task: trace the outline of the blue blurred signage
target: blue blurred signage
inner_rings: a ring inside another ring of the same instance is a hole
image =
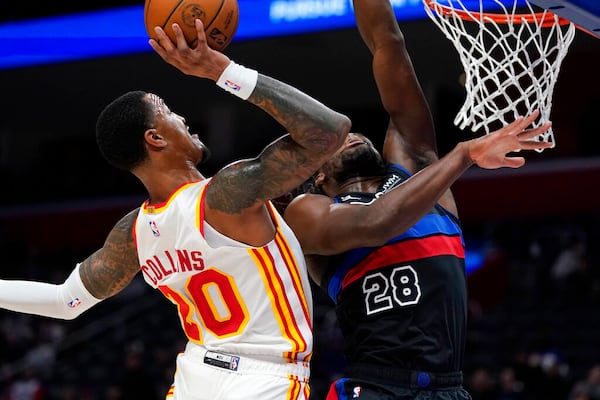
[[[143,6],[134,6],[121,8],[0,24],[0,69],[4,69],[51,63],[136,53],[151,51],[143,21]],[[351,27],[355,24],[351,0],[238,0],[240,12],[240,22],[234,41],[238,41],[278,36],[346,28]],[[422,0],[390,0],[399,21],[426,18]]]

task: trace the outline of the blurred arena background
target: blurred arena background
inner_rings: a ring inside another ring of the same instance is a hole
[[[517,170],[469,171],[454,187],[465,229],[469,259],[470,317],[464,374],[473,399],[600,399],[600,234],[599,227],[600,133],[597,116],[600,105],[600,39],[578,31],[562,67],[553,98],[552,116],[557,148],[529,156],[527,167]],[[144,189],[136,179],[107,165],[96,149],[93,127],[98,113],[111,99],[128,90],[141,89],[157,93],[197,131],[213,152],[213,158],[201,169],[208,176],[231,160],[254,155],[281,132],[280,127],[252,106],[222,92],[214,84],[182,75],[148,50],[48,63],[0,68],[0,176],[3,189],[0,199],[0,278],[26,278],[61,282],[78,261],[97,249],[116,220],[144,200]],[[120,295],[102,303],[75,321],[65,322],[0,311],[0,399],[162,399],[170,383],[175,356],[185,342],[171,304],[139,280]],[[352,25],[307,32],[288,32],[269,37],[235,40],[225,53],[238,62],[290,83],[352,118],[355,129],[381,141],[387,121],[371,73],[370,54]],[[433,111],[441,154],[471,135],[451,124],[463,101],[462,68],[456,51],[424,13],[400,22],[412,59]],[[329,383],[343,368],[331,304],[315,287],[315,350],[312,387],[315,400],[322,399]],[[0,3],[0,27],[64,14],[83,13],[115,7],[141,6],[139,1],[117,0],[79,2],[59,0]],[[19,50],[20,41],[0,34],[0,48]],[[34,392],[37,386],[43,389],[37,397],[11,397],[11,391]],[[286,0],[290,3],[335,4],[326,0]],[[262,7],[270,0],[246,0],[251,6]],[[415,7],[420,0],[408,0],[395,3]],[[61,52],[61,40],[45,44]],[[239,26],[245,23],[242,11]]]

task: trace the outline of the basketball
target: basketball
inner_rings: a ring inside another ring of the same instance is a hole
[[[197,33],[195,27],[195,19],[199,19],[203,22],[208,46],[221,52],[229,45],[235,34],[238,26],[239,12],[237,0],[145,0],[144,13],[144,22],[148,34],[152,39],[157,39],[154,28],[159,25],[172,40],[176,41],[172,27],[172,23],[178,23],[182,30],[185,38],[190,47],[195,47],[197,43]]]

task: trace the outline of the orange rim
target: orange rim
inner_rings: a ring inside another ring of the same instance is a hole
[[[464,20],[478,22],[482,19],[490,20],[500,24],[510,24],[533,23],[540,24],[543,28],[555,25],[555,14],[550,11],[534,13],[519,13],[511,15],[496,13],[492,13],[477,11],[469,11],[456,9],[452,7],[440,4],[435,0],[424,0],[427,6],[438,13],[447,16],[457,16]],[[558,25],[567,25],[571,23],[569,20],[558,16]]]

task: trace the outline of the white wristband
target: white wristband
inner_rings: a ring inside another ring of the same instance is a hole
[[[220,87],[226,91],[235,95],[245,100],[250,96],[256,86],[258,78],[258,71],[250,69],[231,61],[219,78],[216,83]]]

